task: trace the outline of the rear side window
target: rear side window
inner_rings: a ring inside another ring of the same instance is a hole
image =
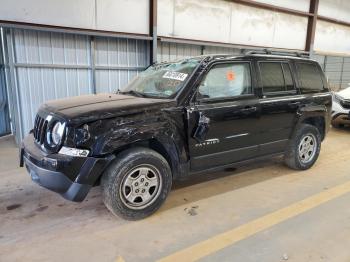
[[[199,91],[198,98],[219,98],[232,97],[251,93],[251,79],[250,64],[245,62],[241,63],[223,64],[217,65],[212,67],[208,73],[202,81],[199,87]]]
[[[315,92],[322,91],[324,88],[321,76],[319,69],[315,64],[307,63],[297,63],[297,67],[300,78],[301,88],[300,86],[302,93]]]
[[[260,62],[259,64],[261,76],[263,91],[265,93],[270,93],[288,91],[294,90],[294,85],[290,68],[288,63],[282,62]]]

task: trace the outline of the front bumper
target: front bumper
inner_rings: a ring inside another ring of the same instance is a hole
[[[90,189],[96,182],[109,163],[114,159],[113,155],[101,158],[89,157],[76,157],[58,154],[52,154],[44,152],[34,141],[34,137],[31,133],[23,140],[20,156],[20,164],[21,166],[25,165],[33,181],[43,187],[58,193],[66,199],[77,202],[83,201]]]

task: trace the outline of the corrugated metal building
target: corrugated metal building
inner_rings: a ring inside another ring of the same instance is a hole
[[[84,35],[17,29],[8,29],[3,32],[8,50],[8,75],[12,80],[15,88],[12,97],[13,104],[17,105],[16,112],[18,116],[15,127],[18,141],[31,129],[37,109],[44,101],[55,99],[86,94],[116,91],[121,86],[126,84],[139,72],[149,64],[148,42],[144,40],[98,37],[91,37]]]

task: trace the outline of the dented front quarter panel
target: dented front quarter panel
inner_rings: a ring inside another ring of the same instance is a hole
[[[79,128],[75,128],[73,140],[77,147],[89,149],[91,156],[101,156],[118,153],[127,147],[143,142],[152,143],[155,141],[159,142],[165,149],[171,160],[171,165],[176,173],[181,173],[181,163],[185,163],[188,159],[187,150],[185,143],[186,139],[182,107],[176,107],[176,101],[170,101],[163,104],[158,104],[145,108],[141,108],[137,110],[125,112],[125,114],[120,116],[99,120],[87,124],[82,124]],[[89,139],[84,139],[84,134],[81,130],[87,127],[89,134]]]

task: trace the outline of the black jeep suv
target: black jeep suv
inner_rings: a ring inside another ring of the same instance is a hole
[[[101,184],[103,201],[110,211],[124,218],[132,220],[143,218],[155,212],[165,200],[171,188],[172,182],[195,173],[208,172],[262,158],[283,155],[286,163],[290,168],[302,170],[310,168],[318,158],[322,141],[329,129],[332,97],[329,91],[326,79],[318,63],[300,56],[268,54],[249,54],[240,56],[224,55],[199,56],[170,63],[166,62],[152,65],[121,90],[114,94],[89,95],[48,102],[41,106],[36,117],[33,129],[23,142],[21,152],[21,167],[24,163],[34,182],[60,194],[65,198],[74,201],[83,201],[92,186]]]

